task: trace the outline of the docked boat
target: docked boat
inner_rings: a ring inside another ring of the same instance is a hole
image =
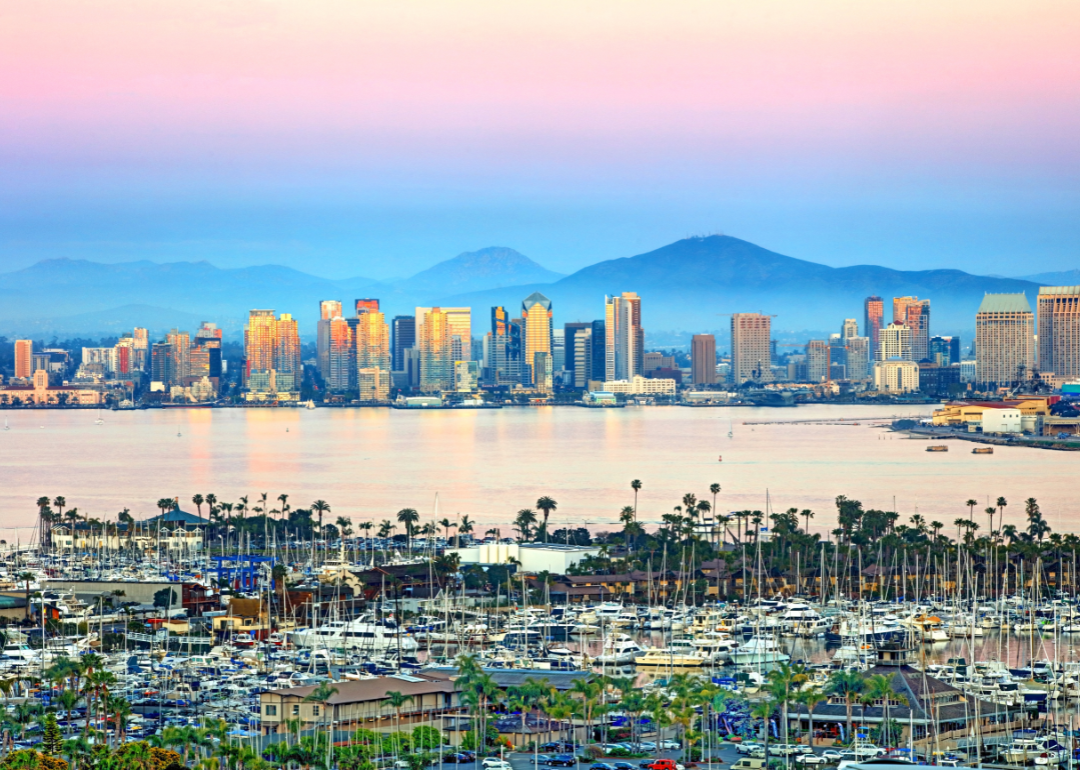
[[[369,652],[385,652],[401,650],[403,654],[414,654],[418,647],[417,641],[409,636],[402,634],[396,629],[364,619],[346,621],[332,621],[320,626],[291,631],[287,634],[289,642],[299,648],[361,650]]]
[[[972,450],[972,454],[976,454],[985,455],[994,453],[993,447],[977,447]]]
[[[767,636],[754,636],[735,650],[731,655],[731,661],[737,665],[758,664],[767,664],[787,662],[791,658],[780,647],[776,640]]]
[[[681,650],[677,651],[671,648],[650,648],[642,655],[635,657],[634,661],[635,665],[645,667],[694,668],[704,667],[707,662],[702,654],[689,650]]]
[[[605,642],[602,653],[596,657],[595,662],[601,665],[630,665],[635,663],[637,657],[646,654],[647,650],[626,634],[620,634]]]
[[[948,445],[929,445],[926,450],[928,452],[948,452]]]

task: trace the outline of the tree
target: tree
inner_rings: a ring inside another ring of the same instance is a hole
[[[520,534],[520,540],[524,542],[529,540],[532,526],[537,521],[537,517],[534,511],[528,508],[519,510],[517,515],[513,523],[514,527],[517,528]]]
[[[414,530],[414,525],[419,519],[419,514],[415,509],[409,508],[405,508],[398,512],[396,517],[397,521],[405,526],[406,536],[406,550],[411,553],[411,547],[412,537]]]
[[[159,608],[168,609],[177,604],[177,596],[174,589],[167,587],[154,593],[154,606]]]
[[[548,534],[548,521],[550,513],[557,509],[557,502],[552,498],[548,496],[543,496],[537,500],[536,507],[543,512],[543,519],[542,526],[545,542],[548,542],[547,532]]]
[[[790,665],[786,662],[781,662],[777,667],[767,673],[766,680],[766,690],[774,700],[781,704],[785,743],[789,742],[788,727],[788,704],[792,699],[793,691],[809,679],[804,667],[800,665]]]
[[[196,493],[192,498],[192,502],[196,505],[197,509],[197,514],[201,519],[201,506],[205,501],[203,495]]]
[[[827,702],[828,696],[819,689],[815,688],[809,688],[801,691],[798,695],[798,701],[808,709],[809,728],[808,745],[813,747],[814,729],[814,725],[813,716],[815,707],[823,702]]]
[[[634,503],[633,508],[634,510],[635,522],[637,517],[638,503],[638,495],[642,487],[642,482],[636,479],[631,481],[630,487],[634,493]]]
[[[44,730],[42,742],[42,749],[44,753],[54,757],[59,756],[62,752],[62,735],[58,725],[55,713],[50,712],[45,715],[44,724]]]
[[[402,707],[413,700],[413,696],[405,695],[398,691],[387,691],[386,696],[387,704],[391,707],[395,709],[396,721],[396,731],[400,734],[401,720],[401,711]],[[394,754],[396,758],[400,752],[400,739],[395,735],[395,749]]]
[[[908,705],[907,697],[892,688],[892,677],[881,674],[868,676],[865,682],[866,693],[864,697],[871,702],[878,700],[882,700],[883,715],[882,734],[886,746],[891,744],[888,726],[890,701],[894,700],[903,704]]]
[[[864,680],[858,673],[847,671],[838,671],[831,673],[826,689],[827,693],[844,698],[846,709],[846,720],[849,740],[851,738],[853,701],[860,697],[864,689]]]
[[[323,515],[331,511],[329,504],[320,499],[311,504],[311,510],[318,514],[318,525],[320,533],[322,532],[323,522]],[[282,507],[285,508],[286,506],[284,501],[282,501]],[[288,497],[284,495],[280,497]]]

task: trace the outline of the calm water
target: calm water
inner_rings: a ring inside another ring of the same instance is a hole
[[[656,522],[688,492],[707,497],[710,483],[721,483],[720,510],[763,509],[768,491],[774,509],[810,508],[816,512],[810,528],[822,530],[834,522],[834,498],[841,493],[878,509],[896,506],[905,518],[915,512],[947,524],[968,513],[963,501],[1004,495],[1010,502],[1005,521],[1021,522],[1024,498],[1035,496],[1054,529],[1080,530],[1074,491],[1080,460],[1076,454],[1017,448],[995,448],[994,456],[971,455],[971,444],[953,442],[949,453],[926,453],[927,442],[889,434],[875,418],[928,414],[929,408],[811,406],[789,409],[644,407],[613,410],[530,408],[418,412],[383,409],[245,409],[106,412],[100,427],[93,411],[7,411],[10,430],[0,432],[0,526],[30,526],[37,516],[33,501],[42,495],[63,495],[83,513],[109,520],[126,506],[138,517],[155,515],[158,498],[179,497],[184,508],[192,510],[191,495],[213,493],[222,501],[285,493],[294,508],[322,498],[332,505],[331,519],[342,514],[357,521],[390,518],[402,507],[416,507],[424,521],[434,518],[437,492],[440,517],[467,514],[485,527],[500,526],[507,535],[515,512],[547,494],[559,501],[552,529],[568,523],[604,529],[633,498],[629,481],[639,478],[645,485],[638,501],[641,521]],[[749,421],[783,421],[856,417],[860,425],[748,425]]]

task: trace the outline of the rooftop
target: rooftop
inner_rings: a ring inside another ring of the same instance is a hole
[[[1032,313],[1031,307],[1024,293],[1011,293],[993,294],[989,293],[984,296],[977,313],[1016,313],[1021,312]]]
[[[449,693],[458,691],[453,682],[442,678],[418,676],[387,676],[368,680],[342,681],[332,684],[338,690],[327,699],[327,704],[334,705],[382,700],[392,691],[400,692],[404,695],[417,695],[442,692]],[[317,689],[314,685],[269,691],[273,694],[286,697],[305,698]]]
[[[1075,295],[1080,294],[1080,286],[1041,286],[1039,290],[1039,295]]]

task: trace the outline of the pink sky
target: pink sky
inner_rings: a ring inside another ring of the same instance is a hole
[[[813,199],[819,187],[856,200],[867,185],[911,200],[938,184],[965,186],[956,203],[966,206],[974,189],[990,197],[1046,182],[1074,185],[1080,112],[1080,4],[1073,2],[914,2],[765,0],[761,2],[445,2],[166,0],[0,0],[0,162],[28,178],[102,173],[128,175],[129,194],[168,183],[163,173],[240,186],[287,180],[328,186],[369,183],[404,190],[499,188],[511,193],[615,194],[634,184],[642,191],[699,189],[719,177],[738,180],[748,194],[774,195],[778,185],[800,200]]]

